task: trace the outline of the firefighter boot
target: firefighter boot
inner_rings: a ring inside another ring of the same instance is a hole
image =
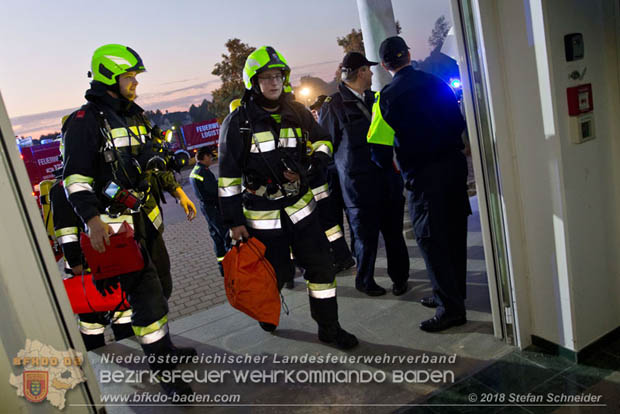
[[[176,378],[165,381],[166,377],[161,373],[164,371],[171,371],[175,369],[178,364],[170,362],[158,362],[149,363],[149,366],[152,371],[160,371],[155,375],[159,380],[161,385],[167,395],[175,401],[179,396],[190,395],[194,392],[188,383]],[[164,337],[154,343],[148,344],[142,344],[142,348],[147,356],[163,357],[162,359],[166,361],[168,355],[177,355],[174,346],[171,341],[169,332]]]
[[[319,328],[318,333],[319,340],[323,342],[333,344],[337,347],[344,350],[350,349],[358,345],[358,341],[355,336],[342,329],[338,321],[338,313],[337,300],[335,296],[327,298],[321,299],[309,296],[310,303],[311,315],[318,324]]]
[[[86,350],[89,351],[101,347],[105,346],[105,338],[103,333],[99,334],[91,335],[81,333],[82,338],[84,342]]]

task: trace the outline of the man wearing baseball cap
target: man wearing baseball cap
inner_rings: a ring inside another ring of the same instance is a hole
[[[409,263],[407,247],[402,233],[404,209],[403,182],[401,176],[393,168],[381,169],[371,161],[371,147],[375,145],[366,143],[366,136],[371,120],[373,93],[370,89],[372,77],[370,67],[378,64],[366,59],[361,53],[351,52],[344,57],[341,67],[342,81],[338,86],[338,92],[325,100],[320,116],[320,124],[331,133],[334,146],[334,161],[337,169],[347,215],[353,235],[353,248],[357,260],[356,289],[370,296],[378,296],[386,294],[386,290],[375,282],[374,271],[380,231],[385,241],[388,264],[388,274],[392,281],[392,293],[397,296],[406,292],[409,273]]]
[[[466,259],[467,217],[471,212],[466,187],[467,165],[463,152],[464,146],[461,136],[465,126],[455,95],[448,85],[433,75],[413,69],[408,46],[401,37],[396,36],[385,39],[381,44],[379,51],[383,67],[393,75],[393,81],[376,94],[372,122],[368,134],[368,142],[394,147],[397,160],[403,173],[408,194],[409,210],[417,242],[422,253],[433,288],[433,296],[421,299],[423,306],[437,308],[434,317],[421,323],[420,329],[430,332],[436,332],[466,323],[466,312],[464,302],[466,294]],[[392,152],[373,151],[373,160],[386,168],[390,168],[392,163]]]

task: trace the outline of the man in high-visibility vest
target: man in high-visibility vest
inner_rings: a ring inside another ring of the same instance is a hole
[[[437,308],[434,318],[421,322],[420,329],[430,332],[436,332],[466,323],[465,298],[466,294],[467,218],[471,212],[467,191],[467,163],[463,152],[464,144],[461,135],[465,125],[456,97],[450,86],[437,77],[414,69],[411,65],[410,49],[402,38],[395,36],[383,41],[380,47],[382,66],[393,74],[393,80],[376,95],[371,125],[368,134],[368,142],[383,145],[373,146],[373,159],[385,168],[392,168],[392,146],[403,174],[408,192],[409,211],[417,242],[422,253],[433,288],[433,296],[422,299],[422,305]]]

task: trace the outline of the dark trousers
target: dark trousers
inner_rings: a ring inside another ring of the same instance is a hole
[[[343,216],[346,211],[342,193],[342,188],[339,179],[338,172],[335,166],[329,166],[327,176],[329,191],[330,189],[330,214],[333,220],[344,230],[344,223]],[[350,246],[350,250],[354,252],[354,235],[349,222],[348,215],[346,220],[349,224],[349,230],[351,243]]]
[[[304,277],[308,282],[316,284],[328,284],[334,282],[335,276],[333,265],[333,259],[329,244],[320,224],[319,217],[315,207],[314,212],[294,226],[284,211],[281,211],[282,229],[276,230],[258,230],[248,227],[249,234],[261,241],[266,247],[265,256],[275,269],[279,290],[283,287],[285,283],[294,277],[295,269],[293,262],[290,256],[291,250],[299,266],[305,269]],[[337,305],[336,296],[324,299],[310,298],[311,315],[320,326],[331,326],[338,322]]]
[[[403,195],[403,183],[400,176],[392,172],[387,172],[385,176],[384,187],[375,189],[376,198],[371,202],[367,201],[359,207],[347,207],[347,216],[355,239],[354,250],[357,261],[356,287],[364,289],[371,288],[376,285],[374,278],[374,271],[380,231],[384,239],[387,259],[387,267],[388,275],[394,284],[401,284],[407,281],[409,277],[409,260],[408,251],[403,234],[403,220],[405,199]]]
[[[147,237],[145,241],[145,246],[149,254],[151,260],[155,266],[157,275],[161,285],[162,292],[166,299],[170,298],[172,292],[173,286],[171,274],[171,265],[169,255],[162,236],[150,223],[145,223]]]
[[[355,239],[355,254],[357,261],[356,287],[365,289],[375,286],[374,271],[378,247],[379,231],[383,235],[387,258],[387,267],[388,275],[394,284],[400,284],[406,282],[409,276],[409,260],[408,251],[403,234],[404,196],[400,202],[393,202],[389,205],[354,208],[347,208],[347,212]]]
[[[142,271],[120,276],[122,289],[127,293],[127,299],[132,308],[132,325],[138,327],[145,327],[162,318],[168,313],[168,298],[172,290],[172,282],[170,272],[170,260],[162,236],[151,224],[144,212],[140,215],[134,215],[134,228],[137,239],[142,249],[145,265]]]
[[[222,218],[217,207],[202,205],[201,209],[207,221],[209,228],[209,232],[214,244],[214,250],[218,261],[222,258],[231,247],[231,240],[228,227],[224,225]]]
[[[333,253],[334,259],[334,263],[338,265],[351,260],[351,252],[344,236],[344,230],[342,226],[342,210],[334,210],[332,203],[332,195],[318,201],[317,206],[319,216],[322,228],[330,243],[330,247]],[[340,211],[340,224],[338,221],[338,215],[334,211]],[[338,232],[334,233],[335,228],[339,228]]]
[[[409,209],[417,242],[425,262],[435,297],[438,303],[437,315],[446,314],[460,316],[465,314],[467,242],[467,217],[471,212],[466,186],[467,166],[464,155],[458,151],[424,167],[416,176],[414,181],[408,185],[408,195]]]

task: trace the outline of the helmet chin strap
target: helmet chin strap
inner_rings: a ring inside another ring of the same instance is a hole
[[[269,99],[264,96],[260,90],[258,83],[253,83],[252,92],[255,102],[260,106],[267,109],[275,109],[281,104],[284,92],[281,93],[278,99],[274,100]]]

